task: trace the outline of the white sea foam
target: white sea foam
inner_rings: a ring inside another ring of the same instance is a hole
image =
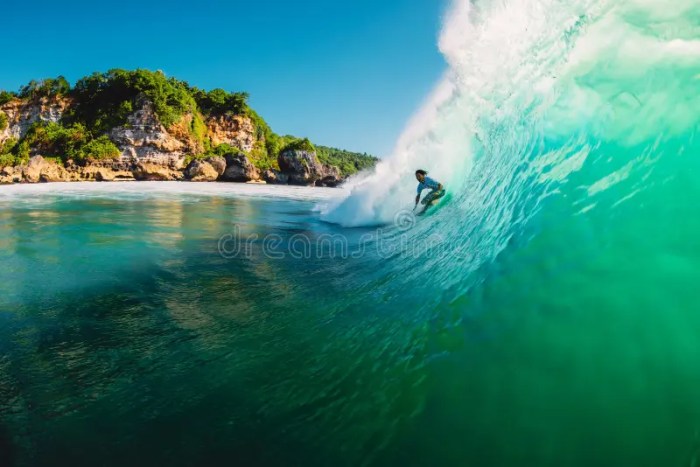
[[[342,189],[255,184],[219,183],[160,182],[154,182],[58,183],[9,185],[0,187],[0,201],[27,200],[39,202],[50,197],[63,197],[92,198],[101,197],[121,199],[157,198],[196,196],[210,196],[240,198],[261,198],[312,201],[328,200],[342,195]]]
[[[501,1],[455,0],[447,12],[439,46],[449,65],[449,71],[400,138],[392,155],[381,162],[373,173],[359,176],[347,184],[347,199],[323,204],[322,211],[324,220],[349,226],[388,223],[401,208],[411,208],[415,185],[414,170],[421,168],[446,185],[455,198],[463,198],[478,149],[487,147],[486,155],[520,153],[540,134],[565,141],[586,131],[588,141],[613,140],[622,145],[634,145],[661,135],[681,134],[698,123],[700,100],[696,80],[688,79],[700,73],[700,56],[697,0],[679,0],[672,5],[660,0],[505,0]],[[521,124],[527,118],[529,129]],[[573,148],[577,154],[586,148]],[[508,171],[499,174],[507,178]]]

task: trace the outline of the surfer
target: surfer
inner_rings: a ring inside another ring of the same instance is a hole
[[[415,201],[415,205],[417,208],[419,201],[426,207],[420,212],[424,212],[430,205],[434,204],[437,200],[445,195],[445,191],[443,185],[427,176],[427,172],[424,170],[417,170],[415,173],[416,178],[419,183],[417,189],[417,195]],[[422,201],[420,201],[420,197],[423,190],[430,189],[431,191],[426,195]]]

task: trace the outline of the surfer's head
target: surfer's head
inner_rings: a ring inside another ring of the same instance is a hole
[[[424,170],[419,170],[416,170],[415,174],[416,178],[419,182],[423,182],[427,174],[428,173]]]

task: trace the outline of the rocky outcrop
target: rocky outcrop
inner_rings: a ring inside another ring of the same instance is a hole
[[[51,162],[42,170],[39,177],[39,181],[44,183],[49,182],[60,182],[71,181],[74,177],[63,167],[53,162]]]
[[[210,141],[215,146],[222,144],[227,144],[246,152],[252,151],[257,140],[255,126],[248,116],[232,116],[224,115],[209,118],[206,122]]]
[[[238,182],[246,182],[260,180],[260,175],[257,169],[248,159],[245,155],[241,153],[235,154],[228,154],[225,156],[226,164],[226,169],[221,179],[225,181]]]
[[[280,153],[278,157],[278,163],[281,170],[288,178],[288,183],[296,185],[313,185],[325,176],[325,172],[324,168],[318,159],[315,152],[304,151],[300,150],[287,150]]]
[[[6,103],[0,106],[0,111],[6,115],[7,119],[7,124],[5,128],[0,130],[0,144],[11,138],[18,140],[22,138],[33,124],[40,121],[47,122],[58,122],[62,117],[64,113],[71,103],[70,99],[62,97],[54,97],[50,98],[43,98],[35,100],[29,100],[13,99]]]
[[[210,157],[203,160],[208,163],[214,168],[219,176],[223,175],[226,169],[227,165],[225,158],[218,156]]]
[[[127,124],[113,129],[110,133],[110,138],[122,152],[121,160],[133,163],[147,163],[160,165],[175,169],[181,169],[186,156],[198,150],[197,144],[191,138],[188,131],[184,131],[180,126],[187,126],[192,119],[192,115],[186,115],[168,131],[160,122],[150,101],[143,99],[140,103],[140,108],[127,118]]]
[[[315,186],[332,187],[336,187],[340,185],[344,180],[342,176],[338,167],[332,166],[327,166],[323,165],[323,177],[315,182]]]
[[[34,141],[29,149],[30,160],[25,164],[14,167],[0,167],[0,183],[32,183],[62,181],[174,180],[252,182],[263,180],[267,183],[315,186],[337,186],[344,180],[337,167],[329,167],[322,164],[313,150],[287,150],[278,155],[279,170],[269,169],[262,174],[245,153],[255,152],[265,145],[250,117],[225,115],[210,117],[204,121],[206,128],[205,135],[200,114],[186,113],[175,123],[167,127],[162,124],[151,101],[141,97],[135,105],[136,111],[127,117],[127,124],[111,129],[107,136],[122,151],[118,158],[111,160],[93,160],[80,153],[80,166],[68,160],[64,166],[42,156],[55,155],[58,147],[52,139]],[[15,98],[0,106],[1,118],[0,145],[9,140],[18,140],[25,136],[32,125],[37,122],[68,123],[60,121],[75,101],[65,97],[30,99]],[[185,169],[184,160],[202,155],[207,138],[213,149],[224,143],[236,148],[231,154],[194,160]],[[18,153],[16,145],[12,153],[15,157]]]
[[[47,160],[38,155],[31,158],[27,164],[15,167],[0,167],[0,184],[81,181],[93,181],[97,182],[142,180],[151,181],[177,181],[185,179],[196,182],[207,182],[222,181],[246,183],[251,182],[332,187],[338,186],[343,180],[336,168],[321,166],[316,168],[319,172],[304,171],[300,173],[293,173],[274,170],[266,170],[261,174],[243,153],[228,154],[225,158],[215,157],[193,161],[183,170],[173,169],[167,166],[146,162],[139,162],[133,166],[120,160],[110,161],[100,161],[84,166],[67,163],[65,167],[51,160]]]
[[[26,166],[18,168],[21,170],[21,181],[29,183],[70,181],[72,177],[65,168],[52,161],[47,161],[41,156],[34,156],[29,161]],[[14,175],[17,169],[12,169],[10,174]]]
[[[0,184],[8,184],[17,183],[21,182],[22,178],[22,171],[14,167],[5,167],[0,170]]]
[[[265,182],[269,184],[288,184],[288,176],[276,170],[269,169],[263,173],[262,177]]]
[[[132,172],[135,179],[142,181],[175,181],[183,179],[183,174],[181,171],[170,168],[168,166],[147,162],[139,162]]]
[[[41,173],[43,169],[47,164],[43,157],[39,156],[33,156],[29,161],[26,167],[23,168],[22,172],[22,176],[25,181],[29,183],[35,183],[39,182]]]
[[[129,170],[120,170],[119,168],[88,166],[79,168],[77,171],[81,180],[86,181],[96,181],[100,182],[119,181],[131,181],[135,180],[133,173]]]
[[[186,179],[196,182],[201,182],[216,181],[220,175],[216,169],[208,162],[204,160],[194,160],[186,167],[184,174]]]

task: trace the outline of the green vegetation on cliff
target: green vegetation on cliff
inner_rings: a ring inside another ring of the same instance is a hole
[[[55,78],[49,78],[39,81],[33,80],[29,83],[21,88],[18,97],[28,99],[35,99],[44,97],[59,96],[67,95],[71,90],[69,82],[62,76]]]
[[[282,152],[289,151],[295,151],[316,152],[316,148],[307,137],[302,139],[296,139],[292,141],[287,144],[282,148]]]
[[[0,105],[3,105],[10,101],[16,97],[17,97],[15,93],[2,90],[0,92]]]
[[[97,72],[78,80],[72,88],[63,76],[30,82],[16,93],[0,90],[0,106],[17,98],[29,102],[46,102],[58,98],[68,99],[65,112],[59,122],[36,122],[19,141],[9,141],[0,148],[0,166],[23,163],[34,154],[80,163],[90,160],[119,157],[120,151],[108,136],[114,128],[128,126],[130,116],[149,102],[160,123],[167,129],[176,131],[179,136],[189,133],[189,140],[194,142],[191,157],[203,157],[241,150],[225,145],[213,147],[207,135],[208,131],[205,119],[224,116],[241,116],[249,118],[255,128],[255,140],[252,150],[245,154],[260,169],[278,169],[277,156],[285,149],[317,151],[321,163],[338,166],[344,176],[375,164],[376,159],[370,156],[321,146],[315,147],[309,140],[277,135],[262,117],[248,105],[249,94],[242,92],[228,92],[222,89],[205,91],[166,75],[161,71],[113,69],[102,73]],[[7,127],[7,116],[0,110],[0,131]]]
[[[249,109],[247,103],[249,97],[248,93],[243,92],[235,93],[229,93],[222,89],[217,89],[207,92],[194,87],[189,90],[199,106],[202,113],[206,115],[244,115]]]
[[[347,176],[374,167],[378,161],[377,158],[365,153],[361,154],[331,147],[322,146],[316,145],[317,155],[321,163],[338,167],[343,175]]]
[[[197,104],[186,83],[167,77],[161,72],[153,72],[146,70],[129,71],[118,69],[114,69],[104,73],[95,73],[78,81],[69,94],[76,100],[68,117],[84,124],[93,131],[107,131],[112,128],[126,124],[128,116],[136,110],[144,98],[152,103],[161,123],[166,127],[173,125],[186,113],[197,113]]]
[[[13,138],[10,138],[0,145],[0,167],[13,166],[22,162],[18,160],[13,151],[17,144],[17,140]]]
[[[55,158],[65,162],[72,160],[77,163],[81,163],[91,160],[110,159],[118,157],[121,152],[105,134],[94,138],[82,123],[76,123],[66,126],[55,123],[35,123],[29,130],[16,152],[22,162],[29,159],[31,149],[47,157]]]

